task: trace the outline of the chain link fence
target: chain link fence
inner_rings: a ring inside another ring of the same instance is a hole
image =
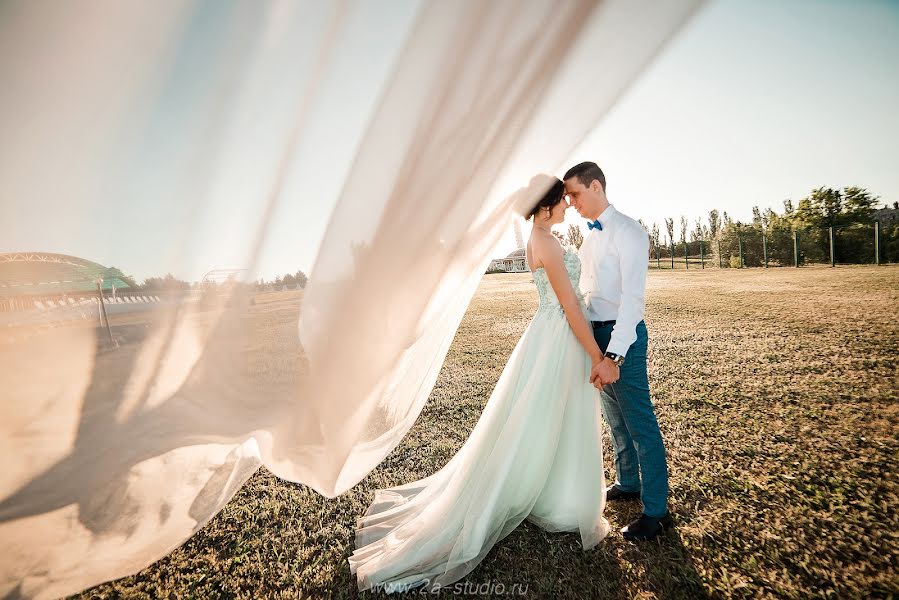
[[[650,243],[649,265],[651,269],[676,269],[801,267],[810,265],[873,264],[899,263],[899,225],[882,226],[878,223],[858,223],[839,227],[763,230],[750,226],[743,226],[724,232],[716,240],[697,240],[666,245]]]

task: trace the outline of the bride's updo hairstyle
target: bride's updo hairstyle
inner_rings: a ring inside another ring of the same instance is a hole
[[[562,201],[564,194],[564,183],[558,178],[543,174],[539,174],[532,178],[527,187],[522,191],[532,197],[544,190],[546,190],[540,199],[531,209],[531,210],[523,215],[525,219],[529,221],[542,210],[550,211],[554,207]]]

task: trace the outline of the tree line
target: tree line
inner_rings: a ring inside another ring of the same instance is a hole
[[[152,277],[145,279],[141,285],[132,277],[124,274],[121,270],[115,267],[108,267],[103,274],[105,278],[118,278],[128,284],[130,290],[136,291],[161,293],[168,292],[186,292],[192,289],[201,287],[201,282],[190,282],[178,279],[169,273],[162,277]],[[285,286],[289,289],[304,289],[308,281],[308,277],[301,269],[295,273],[276,276],[273,280],[267,281],[261,278],[251,284],[256,291],[282,290]]]
[[[255,282],[256,291],[263,291],[272,289],[277,290],[282,290],[285,286],[289,289],[304,289],[308,281],[307,275],[301,269],[294,274],[289,273],[282,276],[276,276],[274,280],[267,282],[261,278]]]
[[[640,221],[649,234],[651,259],[670,259],[673,255],[683,260],[685,255],[696,261],[702,256],[717,264],[720,258],[723,267],[760,266],[764,264],[765,252],[770,264],[792,265],[794,261],[794,234],[798,234],[800,264],[830,261],[830,232],[834,229],[836,262],[863,263],[874,261],[874,221],[881,199],[860,187],[831,188],[819,187],[795,204],[789,199],[784,201],[782,212],[753,206],[751,223],[732,219],[726,211],[711,210],[706,217],[692,222],[683,216],[664,219],[663,230],[655,223],[650,227]],[[899,262],[899,226],[882,227],[880,240],[882,261]],[[557,235],[562,242],[580,247],[584,232],[572,224],[566,233]],[[899,202],[894,202],[892,209],[899,211]]]
[[[685,255],[698,261],[701,255],[725,267],[758,266],[763,265],[766,251],[769,263],[785,265],[794,263],[794,232],[799,234],[799,264],[829,261],[830,254],[830,230],[834,227],[836,261],[844,263],[860,263],[873,262],[874,251],[873,222],[881,200],[860,186],[838,189],[820,186],[795,204],[790,199],[784,200],[782,212],[753,206],[751,222],[734,221],[726,211],[710,210],[706,218],[690,222],[685,216],[664,219],[664,232],[654,223],[651,228],[641,221],[649,236],[651,258],[670,259],[673,255],[682,259]],[[133,290],[146,292],[185,291],[200,285],[175,278],[170,273],[163,277],[150,277],[140,284],[117,268],[111,266],[106,272],[125,281]],[[266,281],[261,278],[251,284],[258,291],[305,288],[309,277],[301,270]],[[899,226],[891,225],[881,229],[881,254],[883,262],[899,262]],[[562,242],[579,248],[583,240],[583,229],[572,224],[565,233],[552,231]],[[892,208],[899,212],[899,202],[893,202]]]

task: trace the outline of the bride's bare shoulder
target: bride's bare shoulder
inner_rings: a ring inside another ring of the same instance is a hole
[[[558,239],[549,232],[541,230],[535,228],[532,232],[529,242],[534,255],[542,261],[550,260],[556,257],[561,257],[563,253],[563,249]]]

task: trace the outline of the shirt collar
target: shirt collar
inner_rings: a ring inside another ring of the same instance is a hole
[[[614,216],[617,212],[613,205],[609,204],[605,210],[601,213],[597,219],[602,225],[604,229],[607,227]]]

